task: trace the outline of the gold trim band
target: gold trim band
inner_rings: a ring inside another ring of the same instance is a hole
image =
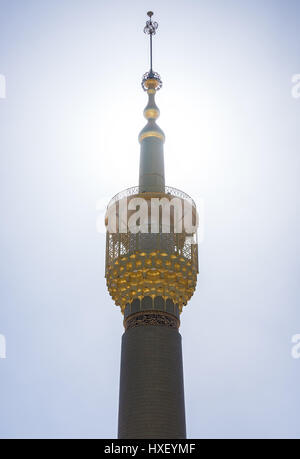
[[[149,91],[149,89],[153,89],[155,90],[157,89],[159,85],[159,81],[157,79],[153,78],[148,78],[145,82],[145,86]]]
[[[140,135],[139,140],[140,144],[144,139],[151,137],[158,138],[160,140],[165,141],[165,136],[162,134],[156,131],[148,131]]]
[[[157,119],[159,116],[160,115],[159,110],[155,109],[151,109],[153,108],[145,110],[144,115],[146,119]]]

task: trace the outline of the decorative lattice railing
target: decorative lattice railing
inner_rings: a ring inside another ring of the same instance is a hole
[[[145,198],[150,212],[151,206],[151,198],[167,198],[170,202],[173,198],[177,198],[182,206],[188,201],[194,217],[197,213],[194,201],[185,193],[173,188],[166,187],[165,193],[139,193],[139,188],[135,187],[124,191],[115,196],[110,202],[108,208],[108,214],[113,208],[116,213],[117,230],[112,232],[108,226],[106,252],[106,276],[108,289],[115,303],[120,306],[123,312],[127,304],[131,304],[133,300],[137,298],[141,300],[147,296],[154,298],[158,296],[166,300],[171,299],[178,307],[180,311],[187,303],[193,294],[196,286],[198,269],[198,258],[197,229],[186,231],[184,225],[181,232],[175,231],[174,224],[170,226],[170,230],[165,232],[160,222],[158,226],[159,229],[157,233],[147,232],[140,231],[135,234],[129,231],[123,232],[118,231],[118,219],[121,218],[118,209],[118,204],[122,201],[128,203],[135,198]],[[170,218],[174,220],[174,212]]]

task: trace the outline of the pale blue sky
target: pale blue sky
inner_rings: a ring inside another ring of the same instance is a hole
[[[300,437],[299,406],[300,360],[291,359],[291,336],[300,332],[299,249],[300,100],[291,97],[291,77],[300,73],[300,4],[298,0],[229,0],[177,1],[26,0],[0,0],[0,73],[6,76],[7,99],[0,99],[0,180],[1,240],[0,331],[7,339],[7,360],[0,360],[0,437],[116,437],[122,316],[106,292],[104,276],[105,236],[96,232],[96,202],[107,201],[120,190],[137,184],[139,152],[137,137],[145,122],[142,113],[147,101],[140,85],[142,74],[148,70],[147,40],[143,32],[146,11],[152,8],[161,27],[154,43],[154,69],[160,73],[165,85],[156,99],[161,111],[160,125],[166,134],[166,182],[205,202],[205,237],[200,249],[201,272],[197,291],[182,317],[187,423],[189,437]]]

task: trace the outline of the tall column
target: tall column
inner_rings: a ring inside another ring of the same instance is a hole
[[[131,315],[125,322],[126,330],[122,339],[119,411],[119,423],[118,438],[123,439],[186,439],[183,369],[181,336],[178,330],[179,320],[172,314],[161,312],[148,312]]]
[[[108,206],[106,217],[107,234],[106,257],[106,279],[109,292],[116,305],[120,307],[124,318],[125,331],[122,340],[119,409],[119,419],[118,438],[123,439],[186,439],[186,433],[182,349],[180,328],[180,315],[195,291],[198,271],[198,250],[196,242],[197,229],[185,224],[189,219],[196,220],[196,206],[184,192],[165,186],[164,153],[165,134],[156,123],[160,113],[155,101],[155,95],[162,85],[161,77],[152,70],[152,37],[156,32],[158,24],[152,21],[153,12],[148,12],[149,19],[144,30],[150,37],[151,62],[150,71],[145,74],[142,85],[149,97],[148,104],[144,111],[147,124],[138,136],[141,147],[140,160],[139,187],[126,190],[113,198]],[[138,214],[139,227],[137,232],[131,220],[136,208],[143,209],[145,220]],[[177,226],[178,220],[183,224],[180,232]],[[153,205],[158,202],[158,209]]]

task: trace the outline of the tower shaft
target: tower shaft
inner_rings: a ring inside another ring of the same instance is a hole
[[[140,134],[139,139],[141,145],[140,158],[140,170],[139,181],[140,193],[149,192],[158,192],[163,193],[165,189],[164,149],[165,136],[163,132],[156,123],[156,121],[160,114],[160,112],[155,102],[155,97],[156,91],[159,86],[158,80],[154,78],[148,78],[145,82],[145,88],[147,91],[149,99],[148,104],[144,111],[144,115],[148,122]]]
[[[118,435],[120,439],[184,439],[186,435],[183,376],[181,336],[176,328],[172,328],[167,325],[140,325],[129,329],[124,334],[122,340],[120,387],[119,414],[119,428]]]
[[[161,140],[154,137],[149,137],[143,141],[141,146],[140,161],[139,187],[141,193],[148,192],[164,192],[165,188],[164,163],[164,156],[163,145]]]

